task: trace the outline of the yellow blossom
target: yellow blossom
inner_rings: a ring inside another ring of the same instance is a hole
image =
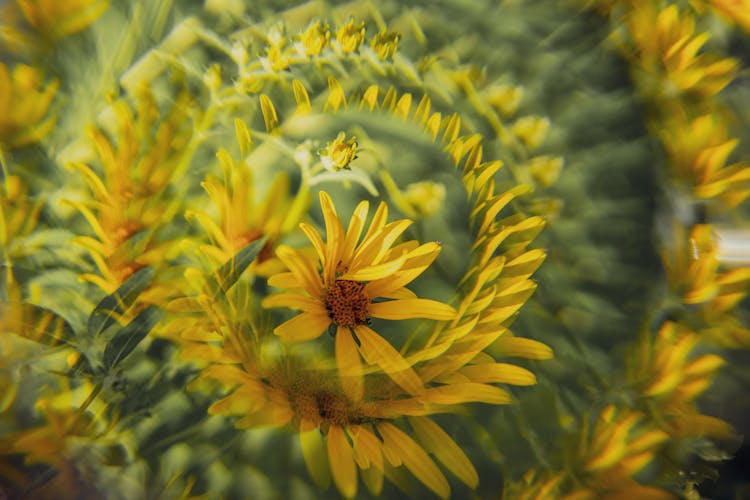
[[[750,167],[744,161],[727,165],[727,161],[738,144],[738,139],[730,138],[726,126],[719,115],[708,114],[689,120],[676,115],[665,124],[661,134],[662,141],[669,156],[671,165],[676,169],[677,174],[694,186],[693,191],[698,198],[721,198],[730,206],[735,206],[744,200],[750,193]]]
[[[555,183],[559,177],[564,163],[564,159],[560,157],[542,156],[531,158],[528,164],[529,170],[535,181],[544,187],[549,187]]]
[[[309,195],[303,197],[294,205],[289,195],[290,188],[288,176],[282,174],[278,175],[261,202],[256,200],[254,183],[251,170],[244,161],[236,163],[225,149],[221,149],[217,154],[222,165],[224,180],[220,180],[212,175],[208,175],[202,185],[209,195],[218,213],[218,222],[208,212],[201,210],[188,211],[186,216],[199,222],[211,238],[211,245],[204,245],[200,248],[217,264],[222,264],[230,259],[245,246],[265,236],[269,239],[256,260],[255,273],[264,276],[272,272],[280,270],[278,261],[273,258],[273,248],[278,238],[297,224],[308,204]]]
[[[328,45],[330,37],[330,30],[327,24],[323,24],[319,21],[314,21],[308,26],[306,30],[299,35],[299,39],[297,46],[299,52],[309,57],[319,56],[324,48]]]
[[[528,148],[535,149],[545,140],[550,124],[549,119],[533,116],[527,116],[519,118],[513,125],[512,130],[513,134],[525,144]]]
[[[736,24],[747,33],[750,33],[750,1],[746,0],[707,0],[710,5],[723,16]]]
[[[372,38],[370,45],[375,51],[381,60],[385,60],[391,58],[396,51],[400,38],[400,34],[396,32],[389,32],[384,29]]]
[[[497,85],[487,89],[486,99],[492,106],[505,116],[512,116],[517,110],[523,97],[524,88],[510,85]]]
[[[364,42],[365,36],[365,27],[364,22],[356,23],[352,17],[345,24],[339,27],[336,33],[336,40],[340,51],[345,54],[352,53],[358,50],[359,46]]]
[[[354,136],[347,139],[345,132],[340,132],[334,141],[328,143],[326,148],[320,150],[319,154],[322,164],[327,170],[336,171],[343,169],[348,169],[351,162],[356,158],[358,144]]]
[[[369,206],[368,201],[361,202],[356,208],[345,233],[331,199],[325,192],[320,192],[320,199],[326,226],[326,243],[314,228],[304,223],[300,226],[310,240],[317,254],[317,260],[286,246],[280,246],[276,253],[290,271],[270,277],[269,285],[290,290],[269,296],[263,302],[264,307],[287,307],[304,311],[273,330],[284,342],[301,342],[316,339],[330,327],[335,329],[336,360],[341,376],[354,379],[350,388],[353,399],[361,399],[362,358],[370,365],[377,365],[407,391],[414,394],[425,392],[422,383],[405,359],[382,337],[369,326],[371,317],[395,320],[414,318],[448,320],[454,317],[455,309],[438,301],[418,298],[405,286],[422,273],[434,260],[440,251],[440,245],[436,243],[419,244],[414,240],[390,248],[411,223],[408,219],[386,223],[388,210],[384,202],[379,206],[367,231],[362,235]],[[375,302],[376,298],[390,299]]]
[[[54,80],[44,85],[41,73],[35,68],[22,64],[18,64],[10,71],[4,63],[0,62],[0,146],[11,148],[24,146],[40,140],[48,134],[53,128],[55,121],[54,115],[45,118],[49,107],[58,89],[58,83]]]
[[[68,0],[64,1],[48,0],[16,0],[29,23],[43,35],[54,39],[82,31],[99,18],[109,8],[109,0]]]
[[[677,323],[665,322],[655,338],[644,338],[633,352],[630,365],[629,380],[640,392],[651,411],[656,412],[655,421],[660,423],[661,430],[676,438],[707,436],[724,440],[732,435],[731,426],[720,419],[699,413],[695,405],[697,398],[708,389],[719,368],[724,364],[724,360],[716,354],[705,354],[698,356],[691,356],[699,345],[700,337]]]
[[[731,81],[737,68],[737,62],[730,58],[720,58],[710,55],[697,53],[711,36],[707,33],[694,34],[695,22],[692,14],[679,11],[677,5],[673,4],[659,12],[656,2],[642,2],[629,13],[626,24],[639,53],[638,65],[645,75],[649,75],[654,79],[647,87],[649,92],[659,95],[666,92],[668,96],[676,92],[692,92],[707,96],[715,95]],[[670,84],[665,86],[661,73]]]
[[[102,174],[98,173],[87,164],[74,162],[68,166],[79,172],[87,183],[96,203],[90,204],[70,201],[82,214],[92,227],[95,237],[79,237],[74,241],[88,250],[103,276],[87,274],[82,277],[95,283],[108,293],[112,292],[133,273],[143,267],[163,262],[168,246],[157,244],[153,238],[175,201],[170,201],[164,194],[179,166],[192,130],[185,118],[190,109],[191,97],[185,92],[179,94],[169,114],[152,130],[159,113],[150,91],[145,90],[141,96],[137,116],[125,101],[118,101],[113,104],[118,123],[117,140],[111,140],[101,128],[89,127],[88,133],[101,162]],[[136,246],[129,243],[137,233],[145,233]]]

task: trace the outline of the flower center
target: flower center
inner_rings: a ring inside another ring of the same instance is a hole
[[[367,306],[371,302],[364,290],[365,285],[359,282],[346,280],[337,280],[327,289],[326,306],[329,316],[334,323],[341,326],[351,328],[368,322],[368,315]]]

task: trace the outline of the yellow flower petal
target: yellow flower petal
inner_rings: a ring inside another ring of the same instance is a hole
[[[322,285],[320,279],[311,263],[292,248],[284,246],[280,246],[277,250],[277,255],[280,259],[300,281],[302,285],[309,294],[314,297],[320,297],[324,294]]]
[[[362,325],[355,328],[355,333],[360,342],[360,351],[367,363],[378,366],[400,386],[411,394],[417,395],[425,393],[422,382],[407,361],[385,339],[368,327]]]
[[[366,428],[358,425],[353,425],[348,428],[349,433],[352,438],[354,445],[354,456],[357,463],[361,469],[367,469],[373,467],[383,471],[382,443],[375,435]]]
[[[269,285],[274,287],[291,289],[298,288],[302,288],[302,284],[297,277],[297,275],[291,272],[283,272],[269,277],[268,282]]]
[[[369,209],[369,203],[366,201],[361,201],[358,205],[353,213],[348,226],[346,234],[345,241],[343,246],[341,259],[345,262],[351,260],[354,250],[361,235],[367,216]]]
[[[350,331],[346,328],[339,326],[336,334],[335,347],[336,360],[340,378],[341,386],[348,397],[353,401],[358,402],[362,401],[364,392],[364,383],[362,366],[359,351]]]
[[[512,398],[508,392],[501,388],[485,384],[469,382],[434,387],[427,389],[424,396],[425,401],[437,404],[450,405],[467,403],[472,402],[481,402],[493,404],[508,404],[512,402]]]
[[[461,369],[461,373],[472,381],[480,383],[504,383],[516,385],[532,385],[536,384],[536,377],[532,372],[524,368],[510,364],[504,363],[484,363],[480,364],[467,366]]]
[[[307,296],[295,293],[279,293],[268,296],[262,300],[262,305],[264,308],[281,307],[285,307],[293,309],[298,309],[308,311],[315,311],[322,312],[323,307],[320,301]]]
[[[385,319],[396,320],[415,318],[422,318],[440,320],[450,320],[454,318],[456,313],[455,309],[444,303],[428,299],[403,299],[374,303],[369,306],[368,311],[373,317]]]
[[[274,329],[274,333],[279,336],[282,341],[291,343],[311,340],[319,337],[327,328],[331,321],[327,314],[318,312],[304,312],[298,315],[282,324]]]
[[[331,476],[328,462],[325,458],[325,449],[322,437],[317,425],[307,420],[303,419],[300,424],[300,429],[299,436],[304,459],[308,470],[315,483],[322,489],[326,489],[330,486]]]
[[[393,454],[398,455],[406,468],[426,486],[442,498],[448,498],[450,494],[450,487],[445,477],[423,449],[405,433],[389,423],[383,422],[378,425],[378,430],[383,438],[384,448],[388,448]]]
[[[328,453],[330,466],[334,481],[340,493],[347,498],[352,498],[356,495],[357,489],[357,473],[352,451],[342,428],[333,424],[329,430],[327,442],[328,442]]]
[[[326,256],[324,274],[326,281],[334,280],[335,267],[340,260],[341,254],[341,249],[344,239],[344,234],[343,229],[330,196],[322,190],[319,195],[321,206],[326,227]]]
[[[478,475],[474,467],[463,451],[448,434],[429,418],[425,417],[410,417],[409,421],[419,442],[424,446],[426,450],[432,452],[443,465],[471,488],[476,488],[479,480]]]

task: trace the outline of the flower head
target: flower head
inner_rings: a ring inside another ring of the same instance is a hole
[[[320,158],[323,165],[327,170],[336,171],[349,168],[349,164],[356,158],[358,144],[354,136],[347,139],[345,132],[340,132],[334,141],[328,143],[326,147],[319,151]]]
[[[336,40],[341,51],[346,54],[355,52],[364,41],[365,37],[365,29],[364,22],[355,23],[354,19],[349,19],[346,23],[339,28],[336,33]]]
[[[390,32],[383,30],[374,36],[370,43],[371,46],[375,51],[380,59],[385,60],[392,57],[396,51],[400,38],[400,34],[396,32]]]
[[[69,0],[62,2],[50,0],[17,0],[25,17],[32,26],[41,33],[52,38],[58,38],[84,30],[104,13],[109,6],[109,0]]]
[[[39,140],[48,134],[54,125],[55,116],[44,118],[58,88],[57,80],[44,85],[39,71],[33,67],[21,64],[16,65],[11,72],[5,64],[0,62],[0,119],[0,144],[11,148],[25,146]]]
[[[328,45],[330,37],[330,31],[328,25],[323,24],[319,21],[314,21],[308,26],[306,30],[299,35],[299,42],[296,44],[299,52],[309,57],[318,56],[324,48]]]
[[[451,320],[456,312],[448,304],[419,298],[405,287],[418,276],[435,260],[441,248],[438,243],[419,244],[412,241],[391,247],[412,222],[404,219],[386,224],[388,210],[384,202],[379,206],[368,229],[361,239],[369,204],[364,200],[356,208],[345,233],[330,196],[322,191],[320,197],[326,228],[325,243],[314,228],[304,222],[300,226],[310,240],[317,255],[317,259],[287,246],[278,247],[277,254],[290,271],[271,276],[268,284],[290,290],[270,296],[263,301],[264,307],[286,307],[302,310],[302,313],[277,327],[273,332],[286,342],[300,342],[316,339],[330,327],[335,329],[336,359],[340,374],[347,382],[351,396],[356,400],[361,398],[361,355],[369,365],[377,365],[412,395],[423,392],[422,382],[403,357],[382,337],[369,326],[371,317],[396,320],[415,318]],[[390,299],[375,302],[377,298]]]

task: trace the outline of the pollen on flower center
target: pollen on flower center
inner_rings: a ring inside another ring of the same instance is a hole
[[[329,316],[333,322],[340,326],[352,328],[358,325],[364,324],[368,322],[368,307],[370,300],[364,290],[365,285],[359,282],[346,280],[336,280],[333,284],[328,287],[325,301]]]

